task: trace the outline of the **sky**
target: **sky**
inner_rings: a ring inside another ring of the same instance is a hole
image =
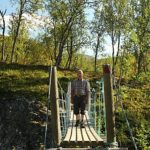
[[[42,21],[44,18],[45,17],[37,16],[33,19],[34,18],[26,14],[24,16],[28,21],[29,23],[30,21],[30,26],[32,26],[32,27],[31,31],[29,28],[29,32],[31,36],[32,35],[31,37],[36,37],[41,30],[40,28],[40,30],[38,29],[44,25],[44,23]],[[15,12],[16,10],[17,5],[16,7],[16,5],[11,3],[10,0],[0,0],[0,10],[4,12],[5,10],[6,9],[7,9],[5,17],[6,27],[6,33],[7,35],[8,24],[9,26],[9,21],[11,13]],[[36,18],[38,19],[35,19]]]
[[[0,0],[0,10],[4,11],[6,8],[7,10],[6,14],[8,15],[12,13],[14,10],[15,12],[15,5],[12,6],[12,3],[11,5],[10,0]]]
[[[5,11],[5,9],[7,9],[6,14],[6,19],[5,17],[6,21],[6,24],[10,23],[9,22],[9,16],[13,11],[14,13],[16,9],[16,5],[12,5],[10,2],[10,0],[0,0],[0,9],[1,11]],[[109,38],[106,38],[106,42],[105,47],[106,53],[105,51],[106,55],[111,55],[111,50],[112,52],[111,47],[111,43]],[[93,52],[92,48],[83,48],[82,51],[87,53],[89,55],[94,56],[94,52]],[[91,20],[93,16],[91,13],[93,11],[89,9],[90,10],[86,10],[87,12],[86,11],[88,18],[88,20]],[[30,30],[30,34],[33,36],[37,36],[38,34],[37,28],[34,28],[34,30]],[[37,20],[32,21],[34,20],[30,19],[33,24],[34,26],[34,24],[38,24],[39,22],[39,18],[37,22]],[[27,16],[25,17],[29,19],[29,16]],[[42,20],[40,19],[41,20],[40,25],[42,24]]]
[[[6,25],[6,35],[7,33],[7,27],[9,23],[10,14],[15,11],[16,8],[14,4],[13,6],[10,2],[10,0],[0,0],[0,9],[3,13],[6,9],[5,19]],[[0,23],[1,23],[1,22],[0,21]]]

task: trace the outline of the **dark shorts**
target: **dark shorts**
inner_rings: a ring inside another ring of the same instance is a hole
[[[79,114],[81,113],[83,116],[85,113],[85,109],[86,105],[85,100],[85,96],[75,96],[74,99],[74,114],[78,115]]]

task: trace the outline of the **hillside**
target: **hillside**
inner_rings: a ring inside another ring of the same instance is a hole
[[[14,149],[21,150],[37,150],[42,149],[44,140],[45,125],[46,115],[46,106],[48,91],[48,74],[49,66],[33,66],[13,64],[1,64],[0,67],[0,120],[1,123],[0,126],[0,149],[5,150],[10,150]],[[150,105],[149,76],[145,76],[135,80],[128,80],[122,81],[122,88],[121,95],[123,103],[124,108],[126,112],[129,121],[139,149],[149,149],[150,133]],[[116,119],[117,139],[120,146],[125,146],[130,148],[128,149],[133,149],[133,144],[130,137],[129,130],[126,124],[124,115],[123,114],[119,102],[116,102],[115,106],[116,108]],[[63,88],[66,89],[67,87],[67,82],[71,80],[77,76],[75,71],[62,70],[58,70],[58,80]],[[85,78],[90,80],[91,87],[95,87],[95,81],[101,78],[101,73],[85,72]],[[51,142],[50,135],[51,134],[50,127],[50,122],[48,128],[48,133],[47,146],[49,146]],[[49,117],[50,120],[50,114]]]

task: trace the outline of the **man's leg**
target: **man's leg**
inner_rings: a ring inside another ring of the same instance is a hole
[[[86,115],[82,115],[81,113],[81,121],[84,120],[84,116]]]
[[[84,124],[85,110],[85,105],[86,107],[85,100],[84,98],[86,97],[83,97],[81,105],[81,124],[80,124],[82,129],[83,128],[85,127]]]
[[[76,122],[75,126],[78,127],[80,123],[80,114],[79,114],[77,115],[76,116]]]
[[[77,127],[79,125],[80,121],[79,107],[79,102],[78,97],[75,96],[74,99],[74,113],[76,116],[76,122],[75,126]]]
[[[77,114],[76,116],[76,120],[80,120],[80,114]]]

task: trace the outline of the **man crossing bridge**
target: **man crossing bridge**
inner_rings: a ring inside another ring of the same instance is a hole
[[[82,128],[86,127],[84,125],[84,121],[85,109],[89,101],[90,89],[90,85],[88,81],[84,79],[83,78],[83,72],[82,70],[78,70],[77,73],[77,79],[73,81],[72,80],[71,87],[71,98],[73,105],[74,113],[76,116],[76,122],[75,126],[78,127],[80,124],[81,128]],[[80,115],[81,113],[81,117]]]

